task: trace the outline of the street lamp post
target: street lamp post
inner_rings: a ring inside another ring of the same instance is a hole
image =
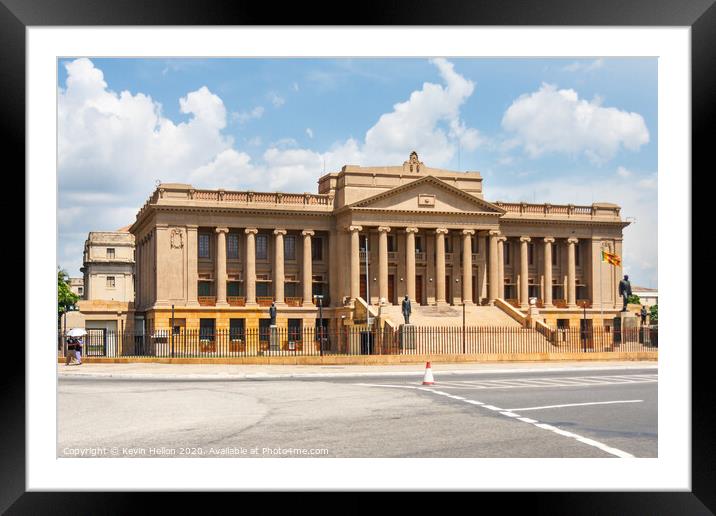
[[[587,346],[587,324],[586,311],[587,303],[588,302],[584,301],[582,302],[583,314],[582,334],[583,346],[583,352],[586,352]]]
[[[314,298],[318,299],[319,307],[319,350],[320,356],[323,356],[323,343],[324,339],[323,324],[323,318],[322,311],[323,295],[314,295]]]

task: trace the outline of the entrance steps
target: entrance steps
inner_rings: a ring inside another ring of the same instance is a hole
[[[432,327],[463,326],[463,306],[417,306],[413,304],[409,322],[416,326]],[[465,325],[472,327],[511,327],[518,328],[523,326],[499,308],[492,306],[465,306]],[[400,304],[389,306],[383,306],[380,310],[382,315],[393,323],[393,326],[397,327],[404,322]]]

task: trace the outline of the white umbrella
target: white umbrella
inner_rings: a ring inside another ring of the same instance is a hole
[[[73,328],[69,330],[68,330],[66,334],[67,336],[72,337],[79,337],[83,336],[87,334],[86,330],[82,328]]]

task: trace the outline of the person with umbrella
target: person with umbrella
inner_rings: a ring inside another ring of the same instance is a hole
[[[70,365],[73,355],[78,365],[81,365],[82,337],[88,332],[81,328],[73,328],[67,332],[67,346],[66,361],[65,365]]]

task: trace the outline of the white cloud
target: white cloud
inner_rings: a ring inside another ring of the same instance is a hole
[[[593,61],[585,62],[574,62],[562,68],[565,71],[574,72],[583,71],[587,72],[602,68],[604,65],[604,58],[599,58]]]
[[[306,133],[310,139],[313,139],[314,135],[314,134],[311,128],[306,128]]]
[[[247,122],[253,119],[258,119],[262,117],[264,113],[264,109],[263,106],[255,106],[251,111],[236,112],[232,113],[232,119],[242,124]]]
[[[268,92],[267,97],[273,105],[274,107],[278,108],[285,104],[285,99],[274,92]]]
[[[293,82],[292,85],[292,89],[297,92],[299,91],[299,84],[297,82]]]
[[[627,178],[631,176],[632,176],[632,172],[620,165],[617,169],[617,173],[620,177]]]
[[[502,128],[514,135],[509,141],[521,146],[528,155],[533,158],[550,153],[563,153],[575,156],[583,154],[593,163],[600,164],[612,159],[622,147],[628,150],[635,151],[649,142],[649,134],[643,117],[637,113],[623,111],[612,107],[602,107],[599,99],[588,101],[579,98],[577,92],[571,89],[558,90],[555,85],[543,84],[538,91],[520,96],[506,111],[502,120]]]

